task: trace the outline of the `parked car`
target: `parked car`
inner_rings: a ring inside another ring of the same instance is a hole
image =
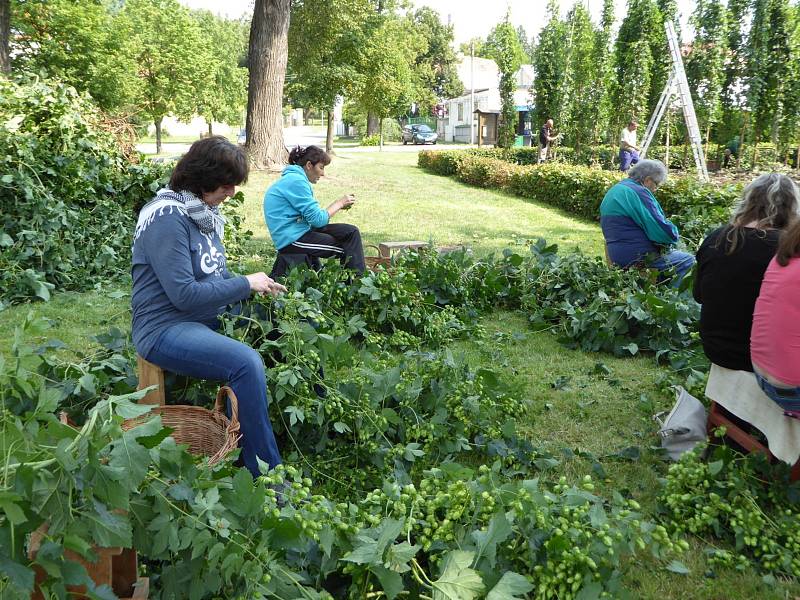
[[[246,141],[246,131],[245,129],[241,129],[238,135],[237,139],[237,143],[240,145],[245,145]]]
[[[405,125],[402,131],[402,141],[405,146],[409,142],[416,144],[422,144],[429,143],[436,144],[438,139],[438,134],[431,129],[428,125],[423,124]]]

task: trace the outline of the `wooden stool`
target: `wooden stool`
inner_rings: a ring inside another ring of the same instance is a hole
[[[396,242],[385,242],[379,244],[380,255],[383,257],[390,257],[394,251],[403,250],[414,250],[429,246],[428,242],[418,241],[398,241]]]
[[[137,554],[134,549],[117,547],[94,547],[92,548],[98,559],[94,562],[90,562],[78,554],[68,549],[64,551],[64,558],[79,563],[85,568],[90,579],[97,585],[108,585],[121,600],[147,600],[149,593],[149,578],[138,576],[138,565]],[[32,561],[36,556],[47,533],[49,525],[45,523],[31,534],[28,547],[28,556]],[[41,567],[35,564],[34,568],[36,585],[31,600],[43,600],[44,596],[38,587],[48,576]],[[85,586],[66,586],[71,598],[83,600],[87,598]]]
[[[137,386],[137,391],[156,384],[158,388],[149,392],[138,402],[145,404],[165,405],[164,371],[159,367],[147,361],[137,354],[137,370],[139,377],[139,382]]]
[[[732,440],[748,453],[753,452],[763,452],[772,462],[777,460],[765,445],[751,435],[749,431],[749,426],[745,423],[748,431],[738,424],[745,422],[736,417],[722,406],[712,400],[708,418],[707,428],[710,436],[715,429],[721,426],[725,427],[725,436]],[[800,460],[791,467],[790,480],[795,481],[800,479]]]

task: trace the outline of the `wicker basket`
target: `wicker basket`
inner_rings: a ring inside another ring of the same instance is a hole
[[[213,410],[189,405],[167,405],[155,407],[147,414],[137,418],[128,420],[123,423],[123,429],[130,429],[147,420],[151,414],[160,414],[163,425],[173,429],[172,436],[177,443],[187,445],[191,453],[209,457],[209,463],[213,465],[220,461],[236,447],[241,436],[238,415],[238,400],[231,387],[223,386],[218,391]],[[225,414],[225,396],[230,400],[231,412],[230,421]]]
[[[365,249],[370,248],[378,252],[378,256],[365,256],[365,263],[368,270],[373,271],[377,269],[381,265],[388,269],[391,264],[391,257],[381,256],[378,246],[369,244],[364,246]]]

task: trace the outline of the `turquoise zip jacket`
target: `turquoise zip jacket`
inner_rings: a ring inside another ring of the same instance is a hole
[[[666,217],[660,205],[649,189],[631,179],[626,179],[613,186],[606,194],[600,206],[600,221],[610,259],[615,265],[626,266],[641,261],[647,254],[661,254],[661,246],[675,245],[679,239],[677,227]]]
[[[298,165],[289,165],[283,170],[281,178],[272,185],[265,194],[263,208],[266,223],[276,249],[280,250],[298,240],[309,231],[327,225],[329,221],[328,212],[322,208],[314,197],[311,185],[302,167]]]

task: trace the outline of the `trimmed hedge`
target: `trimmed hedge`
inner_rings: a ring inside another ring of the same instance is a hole
[[[574,148],[562,146],[557,148],[554,162],[585,166],[593,166],[611,170],[618,169],[618,146],[585,146],[576,152]],[[500,159],[520,165],[538,164],[538,147],[514,147],[509,149],[495,148],[475,148],[462,150],[476,156]],[[769,169],[788,161],[793,166],[793,153],[787,153],[783,158],[772,144],[759,144],[756,167],[765,169]],[[670,148],[670,169],[694,171],[694,160],[690,149],[686,149],[682,146]],[[648,158],[664,161],[666,156],[666,146],[651,146],[648,152]],[[741,167],[748,170],[751,165],[752,147],[745,147],[741,160]],[[709,155],[710,159],[722,160],[723,148],[719,147],[716,151],[712,151]]]
[[[552,162],[540,165],[515,165],[514,157],[525,159],[532,153],[530,147],[508,150],[478,149],[443,151],[420,151],[417,165],[435,174],[455,177],[461,181],[478,187],[500,189],[519,196],[552,205],[574,215],[593,220],[599,220],[599,207],[605,193],[610,187],[624,178],[621,172]],[[656,195],[664,210],[677,224],[690,245],[698,243],[710,227],[726,221],[732,205],[740,194],[741,186],[736,185],[722,186],[702,183],[690,176],[672,177],[657,191]]]

